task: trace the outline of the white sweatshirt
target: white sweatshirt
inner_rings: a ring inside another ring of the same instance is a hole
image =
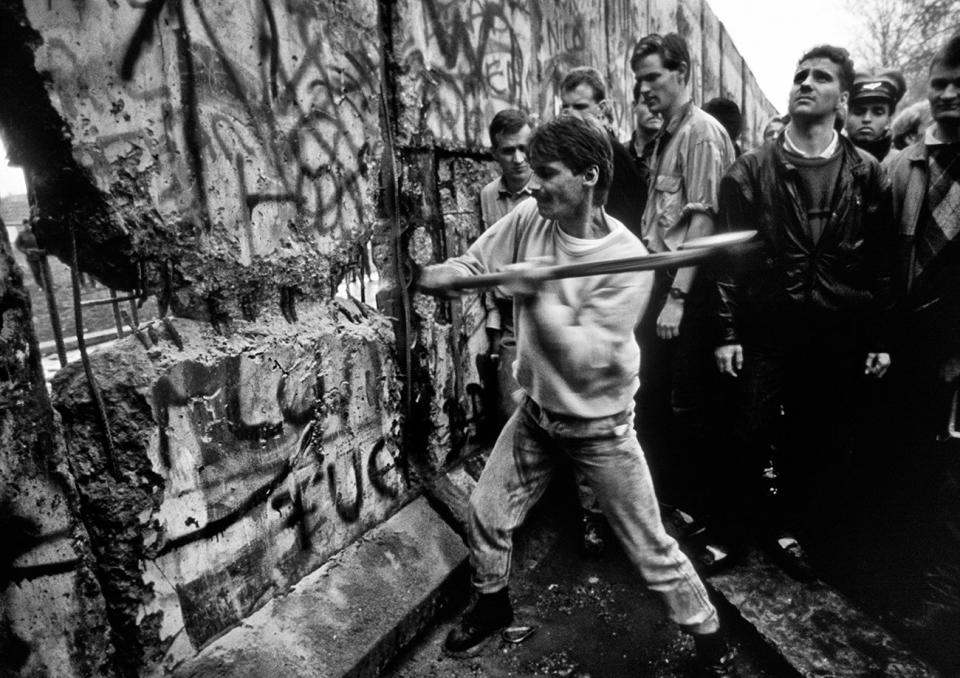
[[[543,289],[553,292],[570,311],[571,323],[562,327],[535,327],[536,318],[528,304],[515,304],[514,312],[517,337],[517,358],[513,368],[515,378],[527,394],[544,409],[561,414],[586,418],[604,417],[618,413],[630,406],[639,384],[640,350],[633,331],[648,302],[653,280],[653,272],[628,272],[548,281]],[[647,253],[643,245],[623,224],[604,213],[610,232],[602,238],[590,240],[574,238],[563,232],[555,222],[540,217],[535,200],[521,204],[483,233],[462,256],[449,259],[443,264],[465,275],[494,272],[509,264],[549,255],[557,265],[640,256]]]

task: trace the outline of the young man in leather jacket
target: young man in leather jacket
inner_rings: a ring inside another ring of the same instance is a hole
[[[864,376],[881,378],[891,362],[883,337],[883,322],[888,305],[893,246],[887,192],[878,162],[834,129],[837,115],[847,104],[854,77],[853,64],[845,49],[823,45],[809,51],[797,65],[789,101],[790,121],[775,143],[767,144],[739,158],[721,180],[718,221],[719,231],[758,230],[759,250],[748,273],[718,277],[720,338],[715,353],[718,369],[738,380],[743,399],[735,434],[744,466],[740,478],[759,495],[761,475],[780,425],[785,427],[785,447],[779,468],[780,486],[777,507],[749,506],[751,513],[767,521],[761,533],[771,551],[796,578],[809,579],[815,576],[800,541],[823,530],[831,495],[835,496],[856,415],[856,390]]]

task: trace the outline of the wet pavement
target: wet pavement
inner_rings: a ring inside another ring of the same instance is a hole
[[[606,551],[600,557],[588,558],[581,551],[579,520],[573,487],[560,482],[549,492],[518,537],[511,591],[517,625],[532,625],[536,630],[526,641],[513,645],[495,637],[475,658],[452,658],[442,652],[443,639],[465,607],[466,600],[455,601],[438,619],[436,623],[382,674],[386,678],[550,677],[592,678],[683,677],[695,675],[693,642],[666,619],[660,600],[646,589],[617,544],[608,536]],[[760,678],[796,675],[729,606],[720,605],[724,623],[738,651],[737,668],[743,678]]]

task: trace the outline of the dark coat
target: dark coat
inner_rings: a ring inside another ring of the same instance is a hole
[[[799,170],[786,158],[781,142],[762,146],[738,158],[725,175],[720,184],[718,231],[757,230],[760,244],[745,270],[736,275],[718,275],[720,344],[742,343],[742,333],[761,332],[777,319],[806,314],[825,321],[857,327],[869,348],[882,350],[885,322],[890,305],[890,282],[893,264],[893,235],[889,212],[889,193],[877,160],[856,147],[847,139],[840,136],[842,158],[830,218],[818,242],[812,239],[801,197]]]

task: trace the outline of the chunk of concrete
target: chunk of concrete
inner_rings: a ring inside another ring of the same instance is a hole
[[[801,583],[791,578],[759,552],[753,552],[744,566],[710,578],[709,582],[799,674],[805,677],[858,678],[865,676],[895,676],[899,678],[936,677],[938,673],[912,655],[906,647],[834,589],[820,582]]]
[[[287,595],[274,599],[182,665],[173,673],[180,678],[196,678],[215,675],[225,678],[276,676],[313,678],[317,676],[376,676],[389,660],[431,620],[449,582],[466,562],[467,550],[462,541],[421,497],[369,532],[296,585]]]

